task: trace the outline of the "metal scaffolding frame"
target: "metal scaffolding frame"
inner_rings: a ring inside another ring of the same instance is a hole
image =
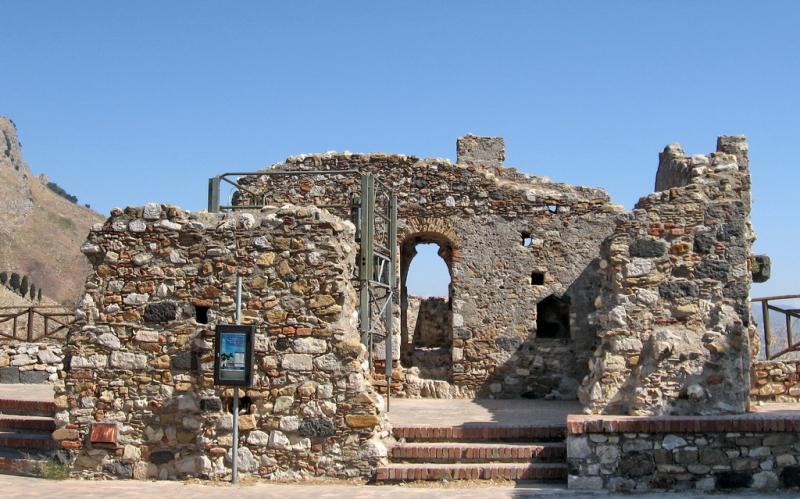
[[[253,209],[265,207],[269,194],[260,195],[239,184],[237,176],[323,176],[346,175],[360,176],[360,192],[349,201],[351,220],[356,227],[356,240],[359,245],[357,272],[359,303],[359,331],[362,343],[367,349],[370,370],[374,369],[373,348],[376,337],[385,341],[385,373],[387,388],[387,411],[389,406],[393,368],[393,335],[395,306],[399,305],[400,296],[397,285],[397,264],[398,260],[397,233],[397,196],[371,173],[362,173],[355,170],[335,170],[291,171],[278,170],[247,173],[225,173],[209,179],[208,200],[208,212],[215,212]],[[238,205],[220,205],[220,186],[223,181],[259,200],[262,204]],[[348,205],[315,205],[320,208],[332,208],[347,209]],[[377,328],[383,323],[383,331]]]

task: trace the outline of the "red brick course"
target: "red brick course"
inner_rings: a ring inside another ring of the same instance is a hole
[[[13,415],[0,415],[0,429],[34,430],[45,431],[51,432],[55,430],[55,420],[51,418],[37,418],[21,417]]]
[[[674,416],[662,417],[575,415],[569,415],[566,420],[567,432],[571,435],[589,433],[708,433],[731,432],[791,432],[800,430],[800,415],[774,415],[751,413],[748,414],[725,416]]]
[[[53,416],[56,410],[55,403],[52,401],[30,400],[0,399],[0,413],[11,414],[40,415]]]
[[[49,433],[40,434],[21,432],[0,432],[0,447],[20,449],[54,449],[56,444],[50,437]]]
[[[397,426],[393,427],[393,434],[397,439],[438,441],[457,440],[475,440],[479,441],[496,440],[516,440],[523,439],[532,440],[536,439],[543,440],[563,440],[566,433],[566,427],[562,424],[556,425],[527,426],[491,425],[445,426],[411,425]]]
[[[439,462],[480,461],[520,461],[529,462],[533,459],[549,460],[558,459],[563,460],[566,455],[564,443],[553,443],[522,445],[516,445],[468,443],[449,444],[431,443],[425,443],[403,443],[395,445],[391,450],[392,460]]]
[[[491,479],[561,481],[566,480],[568,469],[566,464],[556,463],[520,464],[513,463],[503,464],[398,464],[379,467],[377,471],[376,479],[383,481],[439,480],[444,479],[456,480],[465,479]]]

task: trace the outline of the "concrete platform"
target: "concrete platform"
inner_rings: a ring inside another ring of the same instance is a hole
[[[532,426],[565,424],[567,414],[582,414],[580,402],[574,401],[559,401],[516,399],[479,399],[475,400],[455,399],[391,399],[390,404],[389,419],[392,425],[401,426],[425,425],[430,426],[468,426],[476,424],[483,426],[491,425]]]
[[[48,401],[52,402],[54,398],[54,393],[52,385],[42,384],[0,384],[0,399],[20,400],[29,401]]]

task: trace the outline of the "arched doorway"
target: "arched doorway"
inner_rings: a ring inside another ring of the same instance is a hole
[[[420,378],[450,381],[452,372],[452,300],[453,296],[452,269],[453,244],[448,238],[438,233],[420,232],[406,237],[400,245],[401,293],[401,364],[406,368],[418,368]]]

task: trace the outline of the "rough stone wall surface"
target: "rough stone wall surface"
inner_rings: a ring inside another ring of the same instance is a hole
[[[754,361],[752,369],[753,385],[750,392],[751,400],[761,402],[771,402],[794,403],[800,402],[800,360],[790,360],[782,361],[774,360],[772,361]]]
[[[743,413],[747,408],[750,385],[750,333],[749,291],[751,280],[749,257],[754,236],[749,223],[750,201],[750,180],[747,143],[743,137],[719,137],[716,152],[705,156],[686,156],[678,146],[667,146],[660,161],[692,179],[684,185],[655,193],[641,199],[632,213],[620,216],[613,233],[603,245],[601,265],[604,275],[603,288],[594,320],[600,329],[600,344],[590,362],[590,373],[581,387],[581,399],[589,412],[639,415],[660,414],[700,414]],[[660,185],[683,184],[664,180]]]
[[[596,433],[569,436],[567,442],[570,470],[569,489],[606,489],[617,492],[640,492],[656,490],[678,491],[692,489],[704,491],[719,491],[727,489],[748,489],[768,491],[784,487],[788,488],[800,486],[800,442],[796,431],[777,432],[713,432],[691,433]]]
[[[36,383],[63,383],[64,372],[63,367],[63,340],[46,340],[35,342],[8,341],[2,340],[0,344],[0,384],[11,383],[21,383],[25,384]]]
[[[371,389],[366,368],[366,352],[358,339],[355,310],[356,296],[351,281],[356,253],[353,225],[317,208],[287,206],[231,215],[190,214],[172,206],[152,204],[113,210],[109,220],[94,227],[82,249],[94,265],[66,348],[72,360],[60,395],[69,408],[57,413],[60,428],[54,434],[62,447],[73,451],[75,473],[133,478],[222,477],[230,473],[233,420],[229,407],[232,390],[212,385],[214,324],[234,322],[236,274],[243,276],[243,322],[257,325],[254,386],[243,391],[243,410],[238,416],[240,432],[239,470],[269,478],[367,477],[385,457],[383,399]],[[100,423],[110,423],[118,432],[116,444],[99,443],[90,436]],[[197,311],[207,308],[207,324]]]
[[[308,171],[353,170],[359,173],[372,173],[398,195],[399,227],[398,243],[402,248],[408,240],[439,243],[449,259],[452,281],[452,390],[435,390],[436,394],[451,396],[536,397],[575,398],[579,382],[587,372],[587,363],[596,339],[595,326],[587,320],[600,289],[597,259],[602,241],[612,233],[620,207],[611,203],[606,193],[598,189],[554,183],[545,178],[528,176],[499,164],[501,146],[490,140],[487,147],[495,149],[497,161],[485,160],[486,148],[464,160],[469,141],[459,143],[460,163],[402,155],[335,153],[296,156],[270,168],[274,171]],[[341,206],[329,209],[343,217],[350,216],[350,201],[358,192],[358,174],[261,177],[243,177],[239,183],[258,196],[253,197],[243,189],[236,192],[233,203],[245,205],[261,201],[264,196],[269,204],[290,203]],[[569,338],[536,338],[537,303],[551,295],[571,297],[570,334]],[[382,360],[383,343],[376,343],[375,358]],[[533,284],[532,273],[542,273],[542,284]],[[398,317],[395,335],[399,335],[401,321]]]
[[[417,313],[413,323],[409,323],[409,328],[413,333],[413,345],[417,347],[431,347],[448,346],[452,340],[451,333],[452,326],[449,317],[449,306],[447,298],[439,297],[412,297],[409,301],[409,309],[416,309]]]

